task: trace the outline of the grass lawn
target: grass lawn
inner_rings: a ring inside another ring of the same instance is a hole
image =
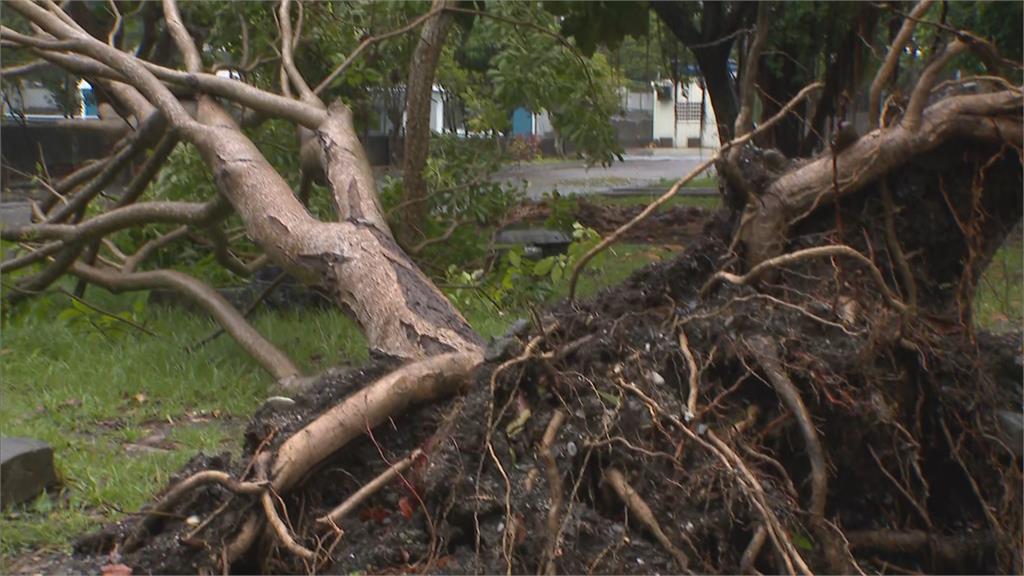
[[[996,254],[982,278],[980,282],[974,304],[974,313],[977,324],[995,330],[1021,329],[1024,318],[1024,236],[1019,230],[1011,235]]]

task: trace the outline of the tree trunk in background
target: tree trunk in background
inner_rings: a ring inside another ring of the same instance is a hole
[[[738,103],[733,81],[729,73],[728,62],[731,46],[729,42],[724,48],[716,47],[693,50],[696,59],[703,75],[706,89],[710,97],[716,120],[720,142],[729,142],[732,138],[735,121],[738,114]]]
[[[426,195],[426,184],[423,174],[429,151],[431,100],[436,68],[449,31],[454,21],[452,14],[442,12],[425,23],[411,61],[406,93],[406,123],[403,162],[403,173],[404,203],[398,235],[400,242],[408,247],[423,238],[427,210]],[[445,0],[433,0],[432,10],[445,5]]]

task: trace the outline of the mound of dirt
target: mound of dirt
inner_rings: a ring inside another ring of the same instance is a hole
[[[684,245],[700,237],[703,227],[715,211],[706,208],[690,206],[667,206],[660,209],[646,219],[643,224],[627,232],[623,237],[624,241],[633,242]],[[573,218],[581,224],[595,230],[602,235],[610,234],[640,213],[646,207],[642,205],[621,205],[593,202],[583,197],[575,198],[572,208]],[[549,201],[544,200],[536,203],[530,203],[517,207],[509,218],[510,222],[540,222],[550,217],[552,209]]]
[[[646,219],[642,225],[628,231],[623,237],[625,241],[684,245],[699,237],[706,221],[713,212],[709,209],[690,206],[668,206],[660,209]],[[574,215],[580,223],[595,230],[604,236],[611,233],[638,215],[646,207],[641,205],[620,206],[594,203],[580,198]]]
[[[673,261],[652,266],[587,303],[563,304],[535,325],[500,342],[463,396],[411,410],[348,444],[281,499],[279,512],[298,542],[318,553],[315,565],[288,552],[268,530],[238,562],[224,567],[222,553],[257,502],[212,483],[194,491],[168,514],[126,522],[80,541],[79,554],[107,558],[114,549],[134,573],[287,572],[577,573],[776,572],[1004,572],[1021,570],[1021,462],[1003,415],[1020,412],[1021,335],[994,337],[909,317],[884,304],[865,269],[843,265],[841,285],[829,260],[800,262],[761,287],[722,285],[700,291],[727,255],[722,224],[712,224],[706,236]],[[238,459],[196,457],[179,477],[214,468],[244,479],[257,452],[272,449],[337,402],[396,366],[382,359],[365,368],[327,375],[292,406],[262,409],[248,426],[245,453]],[[316,520],[416,450],[412,464],[332,527]]]

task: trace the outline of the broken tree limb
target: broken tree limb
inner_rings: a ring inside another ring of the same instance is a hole
[[[158,270],[125,274],[76,262],[71,268],[72,274],[112,291],[136,290],[163,288],[175,290],[190,298],[208,313],[267,371],[285,387],[301,372],[288,357],[254,328],[223,296],[198,279],[177,271],[169,270]]]

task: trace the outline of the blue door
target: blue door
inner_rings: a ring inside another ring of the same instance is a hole
[[[533,121],[532,112],[520,106],[513,111],[512,120],[512,134],[514,137],[519,136],[530,136],[533,132]]]

